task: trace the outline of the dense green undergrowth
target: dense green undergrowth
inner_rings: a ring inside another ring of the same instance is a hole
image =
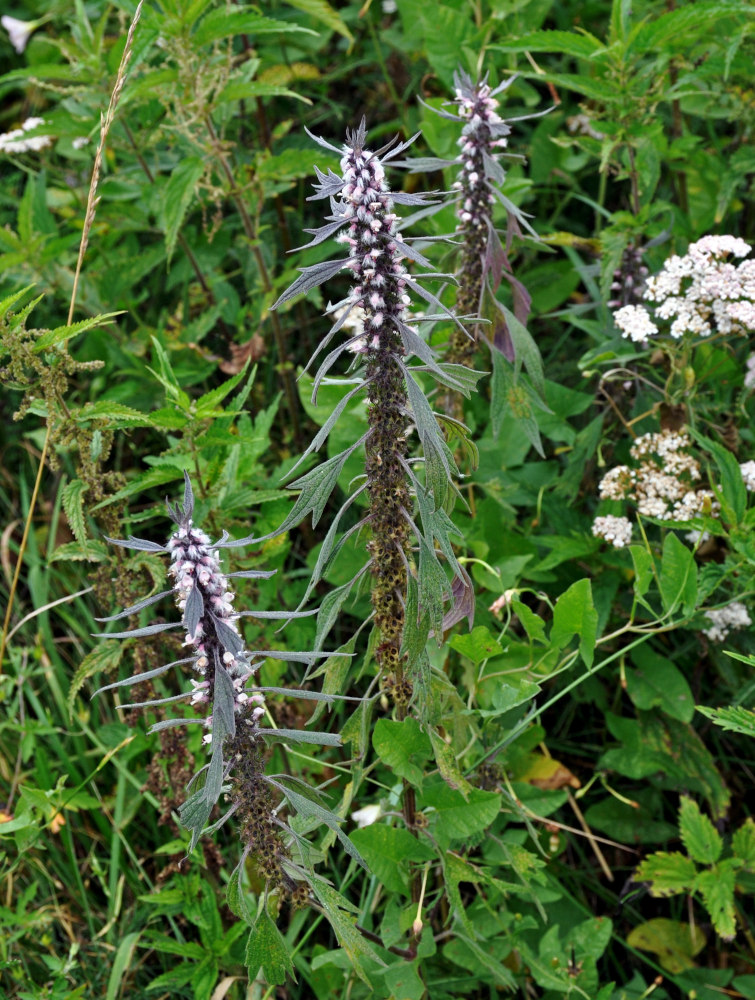
[[[755,357],[747,338],[755,331],[753,6],[743,0],[555,3],[551,0],[274,1],[256,6],[213,0],[151,0],[137,12],[131,0],[25,0],[8,13],[0,39],[0,380],[3,386],[0,571],[5,620],[0,658],[0,995],[14,998],[137,997],[437,1000],[510,996],[602,1000],[755,998],[755,825],[752,815],[755,643],[749,631],[755,593]]]

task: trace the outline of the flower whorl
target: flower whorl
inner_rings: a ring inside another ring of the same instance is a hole
[[[250,695],[243,689],[253,672],[234,618],[233,600],[235,595],[229,590],[227,578],[222,574],[217,553],[205,532],[193,526],[191,516],[182,511],[172,512],[178,526],[166,545],[171,557],[170,573],[174,578],[174,593],[177,605],[182,612],[186,633],[184,645],[192,646],[197,656],[192,665],[202,679],[191,681],[194,690],[191,700],[192,705],[212,703],[214,699],[214,678],[216,669],[225,669],[232,680],[234,711],[239,714],[252,700],[256,706],[250,711],[249,720],[256,723],[264,713],[263,696],[259,693]],[[212,723],[211,715],[205,723],[209,727]],[[211,742],[209,732],[204,741]]]

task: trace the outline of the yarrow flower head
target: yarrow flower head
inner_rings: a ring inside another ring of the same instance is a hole
[[[711,623],[708,628],[703,629],[703,633],[714,642],[721,642],[725,640],[731,631],[740,629],[750,626],[752,622],[745,605],[737,600],[722,608],[705,611],[705,616]]]
[[[20,128],[12,130],[8,133],[0,134],[0,153],[20,153],[32,151],[39,151],[52,145],[53,139],[48,135],[26,135],[45,124],[44,119],[37,117],[30,117],[24,121]]]
[[[595,518],[592,527],[592,534],[607,541],[615,548],[623,548],[631,542],[632,532],[632,525],[628,518],[621,516],[606,515]]]
[[[622,465],[608,471],[599,484],[600,499],[635,501],[640,514],[662,520],[682,522],[704,515],[716,517],[721,507],[711,489],[697,488],[693,485],[701,476],[699,463],[687,450],[691,444],[688,434],[684,431],[663,430],[656,433],[648,433],[636,439],[629,452],[637,464],[633,467]]]
[[[755,330],[755,259],[743,260],[736,265],[729,258],[745,258],[750,252],[751,246],[740,238],[725,235],[705,237],[689,246],[685,256],[672,255],[658,274],[647,278],[643,299],[655,306],[624,306],[613,315],[624,337],[640,343],[661,332],[667,322],[670,337],[679,339],[688,334],[706,338],[714,333],[745,335]]]

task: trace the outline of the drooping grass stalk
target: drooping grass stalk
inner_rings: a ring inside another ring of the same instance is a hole
[[[134,34],[141,15],[143,0],[139,1],[128,31],[126,42],[106,114],[102,118],[99,143],[95,156],[82,233],[72,287],[67,322],[68,326],[72,323],[81,269],[97,207],[97,192],[105,143],[115,117],[115,112],[122,92],[133,47]],[[53,414],[48,413],[46,432],[34,486],[29,505],[8,598],[0,640],[0,673],[2,668],[15,595],[31,526],[33,520],[52,433]],[[67,413],[64,400],[60,398],[61,408]]]

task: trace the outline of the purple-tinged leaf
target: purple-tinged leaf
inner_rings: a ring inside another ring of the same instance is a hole
[[[198,587],[196,584],[192,586],[187,595],[183,618],[184,626],[188,635],[192,637],[196,636],[197,627],[204,613],[204,600]]]

